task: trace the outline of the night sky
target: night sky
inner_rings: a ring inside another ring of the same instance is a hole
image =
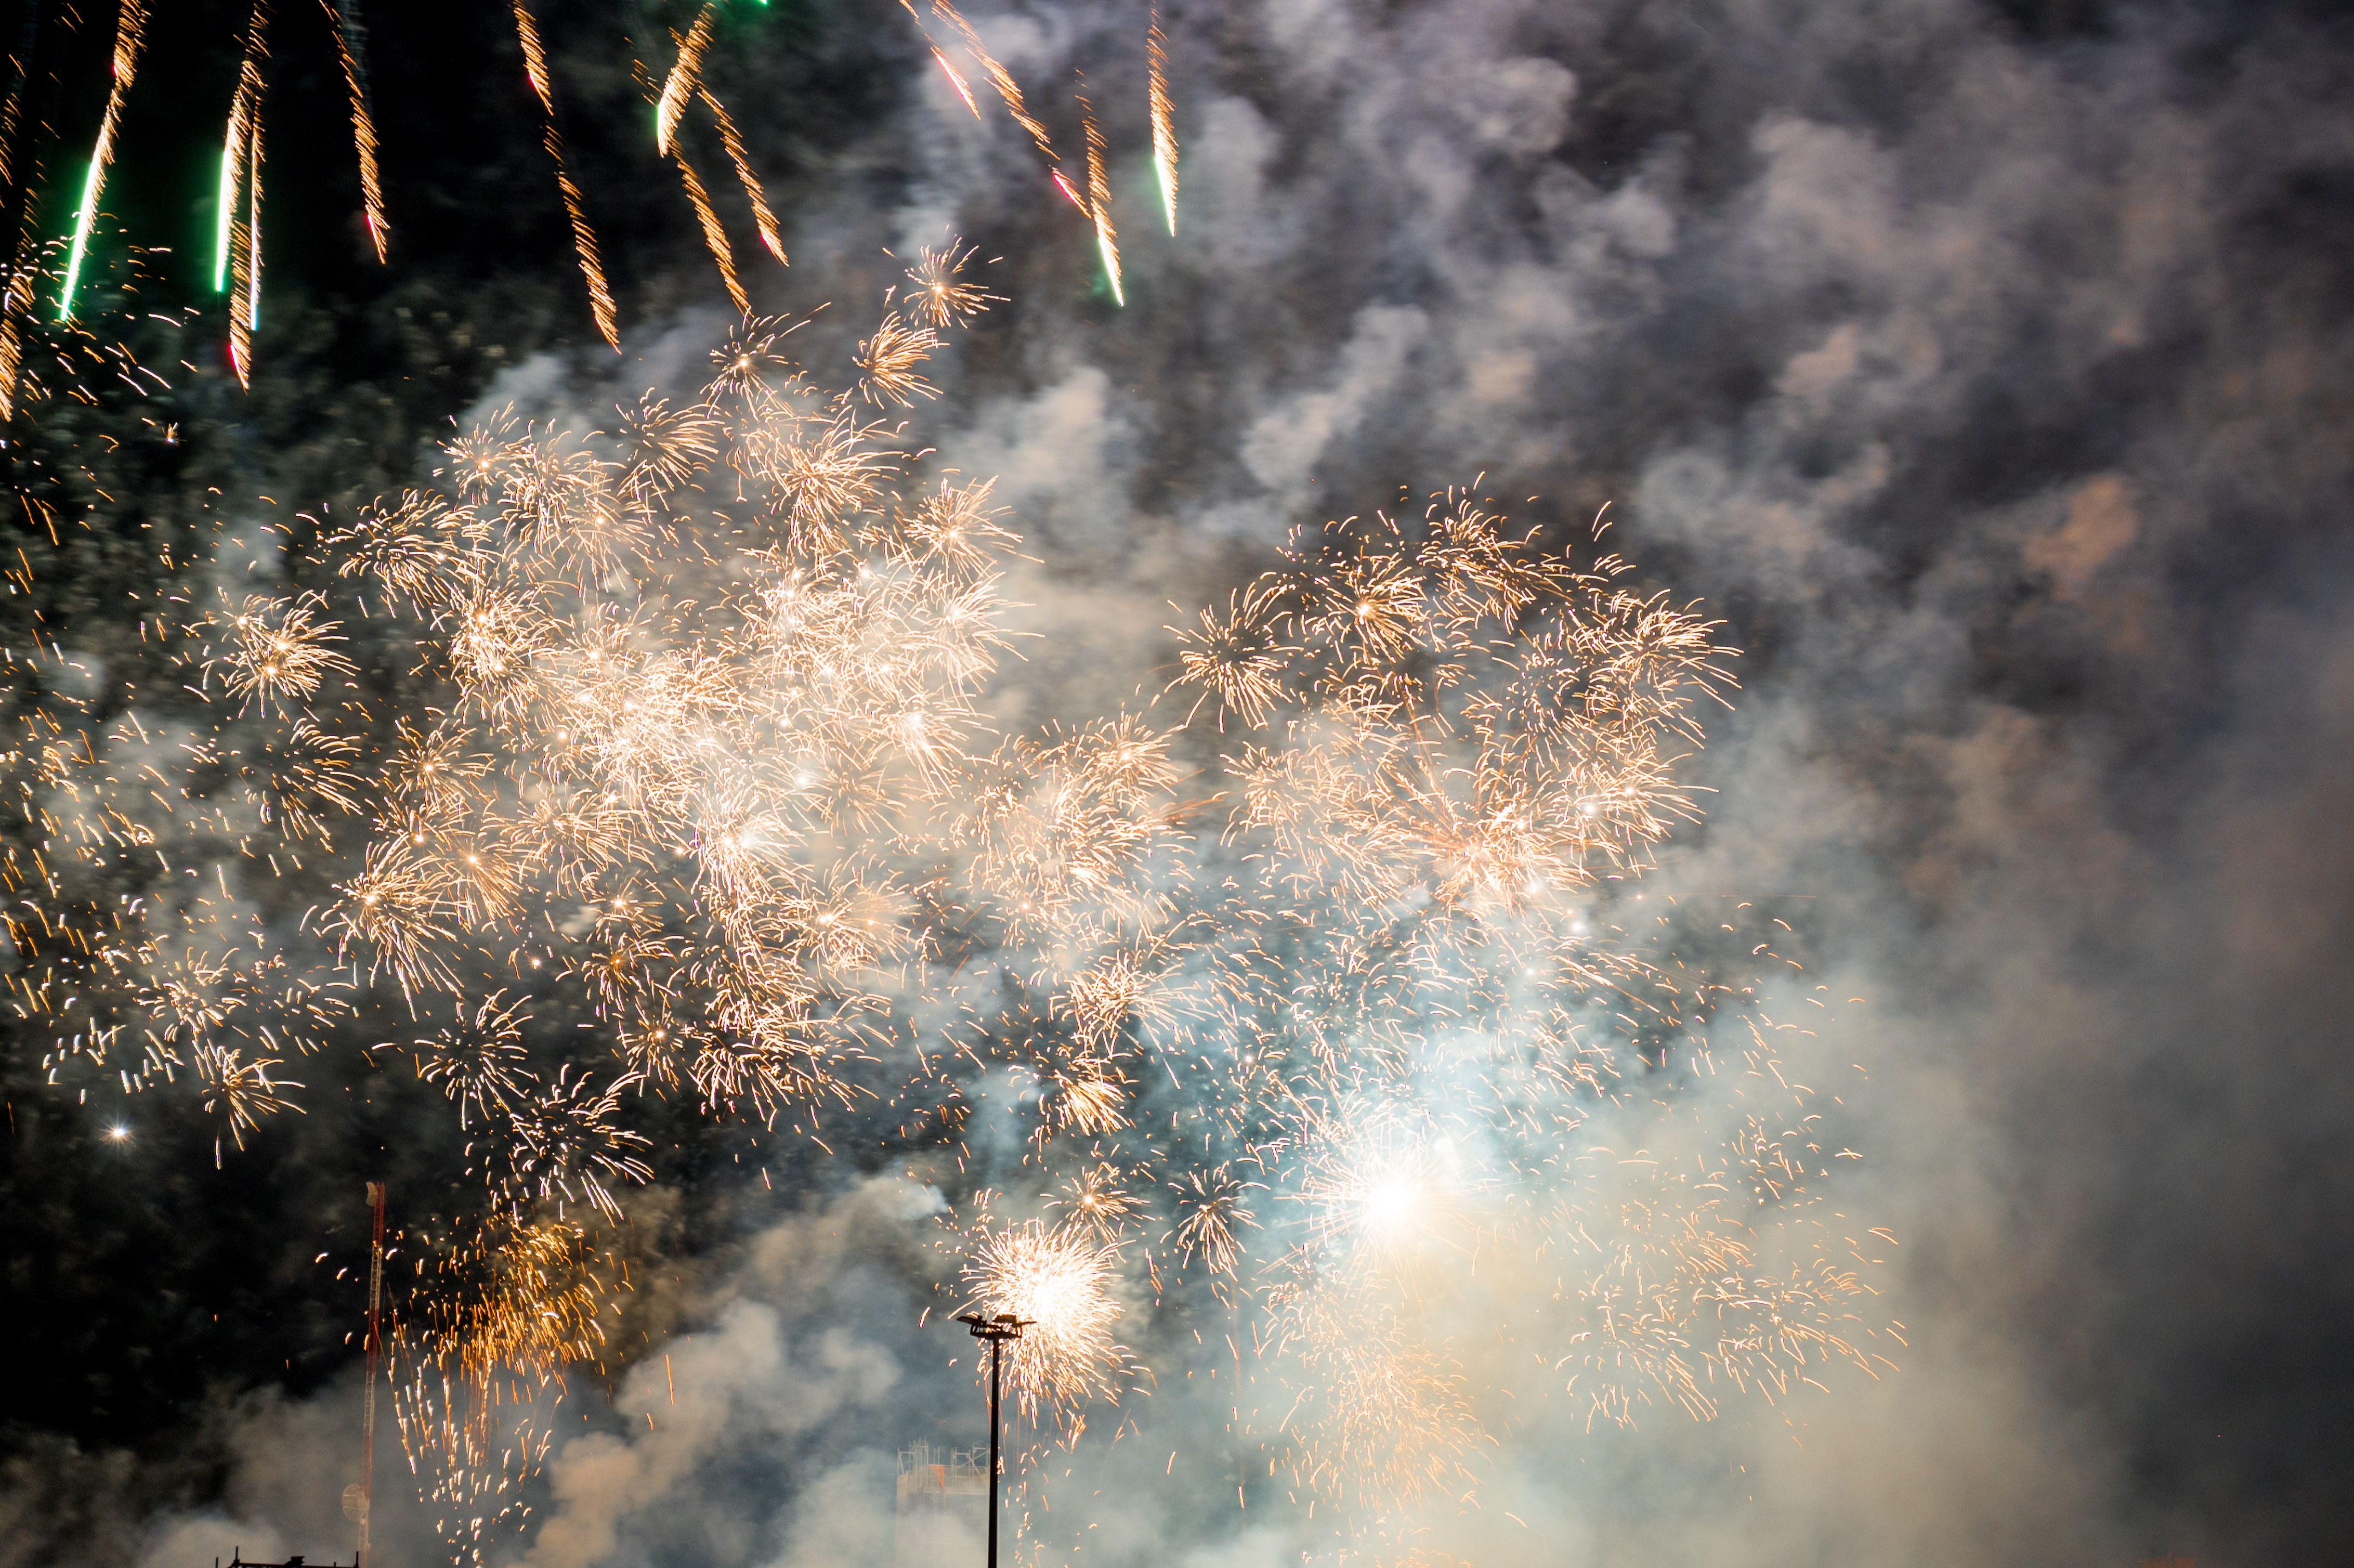
[[[1166,679],[1172,622],[1263,569],[1288,528],[1473,482],[1562,539],[1606,504],[1638,583],[1722,618],[1742,686],[1694,767],[1708,814],[1659,852],[1660,888],[1767,902],[1838,998],[1810,1050],[1848,1071],[1841,1202],[1895,1235],[1873,1311],[1904,1326],[1900,1370],[1631,1430],[1532,1417],[1488,1449],[1477,1510],[1424,1560],[1510,1563],[2299,1564],[2354,1561],[2349,1065],[2354,835],[2354,28],[2329,5],[1914,0],[1866,5],[1257,0],[1162,7],[1182,185],[1176,237],[1159,227],[1139,5],[975,4],[969,13],[1067,151],[1079,145],[1074,69],[1102,119],[1127,299],[1114,302],[1092,231],[994,101],[968,114],[896,4],[734,0],[718,8],[706,79],[739,122],[791,262],[767,258],[706,122],[693,133],[757,312],[819,314],[801,352],[836,376],[906,257],[952,230],[976,245],[998,305],[943,354],[912,432],[936,466],[991,475],[1023,543],[1020,652],[991,700],[1005,724],[1079,723]],[[362,4],[393,241],[387,266],[368,249],[329,16],[283,0],[271,35],[262,319],[249,389],[231,376],[208,258],[221,132],[248,7],[158,0],[98,231],[90,321],[164,372],[169,387],[19,401],[5,451],[30,587],[0,601],[6,637],[97,662],[91,703],[162,670],[131,647],[179,560],[269,523],[287,587],[332,585],[334,529],[428,472],[453,424],[498,407],[559,422],[690,385],[734,315],[631,71],[631,48],[699,6],[548,0],[540,8],[567,141],[620,305],[622,354],[598,340],[507,8],[429,0]],[[390,1180],[392,1226],[417,1249],[482,1204],[462,1130],[388,1042],[417,1034],[397,988],[376,984],[296,1076],[303,1106],[221,1152],[190,1087],[51,1086],[48,1031],[6,1012],[0,1267],[16,1354],[0,1408],[0,1563],[198,1564],[230,1550],[349,1560],[336,1498],[356,1465],[366,1180]],[[929,1210],[904,1126],[832,1150],[670,1100],[640,1108],[653,1169],[617,1245],[637,1273],[608,1366],[578,1378],[529,1518],[483,1551],[531,1566],[887,1563],[892,1450],[982,1433]],[[1053,1461],[1098,1535],[1076,1560],[1257,1568],[1329,1551],[1316,1532],[1204,1481],[1108,1416]],[[112,5],[25,0],[8,17],[38,123],[14,150],[38,236],[64,235],[103,100]],[[313,922],[365,847],[355,829],[259,902],[300,962],[333,963]],[[372,625],[348,646],[376,746],[424,691],[412,646]],[[442,1560],[386,1431],[376,1557]],[[1129,1343],[1169,1360],[1138,1421],[1190,1421],[1176,1309]],[[29,725],[61,689],[17,671],[8,722]],[[632,1414],[650,1388],[686,1414],[674,1432]],[[35,789],[22,749],[5,758],[8,811]]]

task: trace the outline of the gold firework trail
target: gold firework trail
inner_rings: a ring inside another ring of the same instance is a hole
[[[710,110],[728,157],[751,207],[762,244],[783,264],[788,264],[777,224],[734,121],[722,101],[699,78],[680,75],[691,58],[698,64],[706,43],[691,35],[683,39],[674,31],[671,36],[679,61],[658,97],[642,59],[633,62],[640,86],[660,112],[671,90],[684,82]],[[688,158],[676,117],[672,118],[663,143],[680,171],[682,186],[695,213],[698,228],[738,314],[749,314],[750,305],[739,276],[725,228],[708,192]],[[696,24],[702,28],[709,18],[709,7]]]
[[[724,283],[739,315],[750,314],[750,303],[737,275],[726,234],[702,183],[680,144],[673,143],[669,151],[682,175],[683,184],[695,213],[701,232],[718,269]]]
[[[530,0],[514,0],[513,10],[529,80],[544,109],[544,143],[556,168],[557,179],[573,233],[577,254],[599,334],[617,353],[620,349],[616,308],[606,281],[595,234],[586,214],[583,196],[573,177],[566,155],[553,85]]]
[[[752,168],[748,151],[732,117],[716,94],[705,84],[698,87],[699,95],[711,112],[721,133],[723,143],[751,207],[761,241],[781,266],[790,264],[782,245],[777,220],[768,202],[763,186]]]
[[[34,260],[37,249],[37,204],[30,198],[31,172],[15,161],[33,73],[31,58],[11,59],[17,79],[0,113],[0,188],[16,189],[22,205],[19,234],[0,238],[12,246],[5,278],[0,278],[0,421],[14,417],[23,362],[23,323],[34,305]],[[30,163],[30,147],[23,155]]]
[[[385,217],[378,164],[377,144],[366,60],[366,30],[358,16],[355,0],[321,0],[334,24],[335,42],[350,102],[354,143],[361,183],[366,224],[379,264],[386,260],[390,232]]]
[[[703,56],[709,44],[718,6],[717,0],[706,0],[684,41],[673,35],[677,55],[657,99],[655,119],[657,150],[668,154],[680,120],[696,86]]]

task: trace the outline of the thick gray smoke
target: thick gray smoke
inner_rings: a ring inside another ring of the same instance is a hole
[[[1616,543],[1660,584],[1726,618],[1746,690],[1706,753],[1710,821],[1667,858],[1668,885],[1798,900],[1843,1012],[1811,1047],[1827,1069],[1866,1062],[1848,1201],[1903,1238],[1882,1284],[1913,1348],[1898,1372],[1626,1433],[1533,1414],[1484,1460],[1476,1506],[1427,1543],[1472,1563],[2125,1563],[2162,1549],[2232,1563],[2322,1560],[2354,1549],[2335,1489],[2344,1467],[2347,1163],[2341,933],[2354,927],[2354,555],[2338,515],[2349,490],[2354,159],[2345,25],[2278,10],[1969,5],[1266,3],[1166,12],[1182,163],[1178,236],[1160,232],[1143,117],[1141,7],[1045,5],[974,22],[1041,102],[1080,67],[1107,121],[1129,304],[1089,290],[1094,239],[993,104],[977,122],[935,74],[873,136],[911,171],[899,196],[788,215],[790,303],[815,276],[849,309],[875,254],[958,228],[981,241],[1005,305],[958,362],[936,461],[999,480],[1039,567],[1009,721],[1103,710],[1153,678],[1164,599],[1199,602],[1295,522],[1364,511],[1480,473],[1532,523],[1613,514]],[[978,1397],[942,1327],[924,1194],[884,1181],[816,1199],[681,1298],[679,1338],[626,1372],[591,1431],[559,1445],[518,1564],[806,1564],[889,1562],[893,1450],[979,1436]],[[1239,1510],[1159,1438],[1222,1443],[1225,1395],[1167,1382],[1050,1460],[1090,1561],[1265,1568],[1317,1549],[1314,1529],[1279,1511]],[[173,1520],[148,1560],[191,1563],[213,1525]]]

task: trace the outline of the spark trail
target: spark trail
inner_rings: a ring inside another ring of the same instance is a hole
[[[218,217],[222,254],[216,271],[216,287],[226,286],[230,297],[230,358],[241,387],[250,386],[252,334],[259,324],[262,263],[260,222],[262,203],[264,65],[268,57],[269,0],[253,0],[226,138]],[[245,198],[241,210],[239,198],[241,190]]]
[[[365,220],[378,263],[386,262],[390,233],[384,208],[374,112],[366,58],[366,32],[354,0],[321,0],[334,21],[338,58],[345,77],[351,114],[354,144],[361,183]]]
[[[58,313],[61,320],[72,319],[73,302],[108,171],[112,162],[122,110],[143,48],[145,16],[144,0],[122,0],[111,58],[111,83],[101,126],[90,160],[83,192],[77,211],[65,274],[59,291]]]
[[[1152,130],[1154,166],[1170,235],[1175,236],[1179,183],[1177,145],[1173,126],[1173,111],[1167,82],[1166,41],[1156,12],[1149,23],[1147,43],[1149,72],[1149,109]]]
[[[599,333],[611,348],[620,350],[618,314],[608,284],[595,233],[587,216],[584,198],[567,159],[554,87],[531,0],[514,0],[513,13],[525,63],[526,76],[544,110],[544,143],[555,168],[557,182],[574,238],[578,260]]]

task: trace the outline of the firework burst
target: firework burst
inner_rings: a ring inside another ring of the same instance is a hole
[[[449,441],[432,486],[388,499],[326,539],[301,588],[186,569],[143,622],[137,685],[33,634],[7,654],[20,691],[5,777],[35,835],[8,844],[9,1004],[61,1085],[186,1089],[228,1150],[299,1107],[298,1064],[371,978],[409,1015],[396,1048],[455,1122],[479,1195],[406,1310],[401,1429],[458,1551],[479,1553],[542,1451],[566,1367],[603,1357],[620,1281],[591,1256],[653,1168],[655,1118],[700,1114],[761,1137],[861,1135],[923,1098],[951,1147],[910,1154],[950,1202],[944,1233],[972,1308],[1034,1319],[1011,1367],[1026,1419],[1073,1441],[1103,1405],[1141,1420],[1140,1342],[1172,1302],[1227,1319],[1237,1440],[1355,1529],[1462,1496],[1512,1405],[1551,1396],[1603,1427],[1880,1367],[1871,1239],[1820,1202],[1834,1158],[1821,1097],[1787,1073],[1761,971],[1778,963],[1765,914],[1644,895],[1654,854],[1702,806],[1688,764],[1734,683],[1713,624],[1575,534],[1516,529],[1473,492],[1299,530],[1264,572],[1172,626],[1169,688],[1142,709],[1010,730],[995,715],[1017,538],[986,479],[933,471],[898,417],[928,398],[947,334],[991,302],[956,243],[921,255],[834,387],[797,359],[795,323],[751,318],[717,351],[700,395],[632,403],[598,431],[491,418]],[[308,933],[333,946],[298,960],[239,894],[341,845]],[[1014,1086],[1013,1170],[954,1141],[982,1084]],[[374,715],[354,695],[365,652],[404,663],[399,710]],[[1543,1309],[1484,1319],[1483,1292],[1511,1288]]]

